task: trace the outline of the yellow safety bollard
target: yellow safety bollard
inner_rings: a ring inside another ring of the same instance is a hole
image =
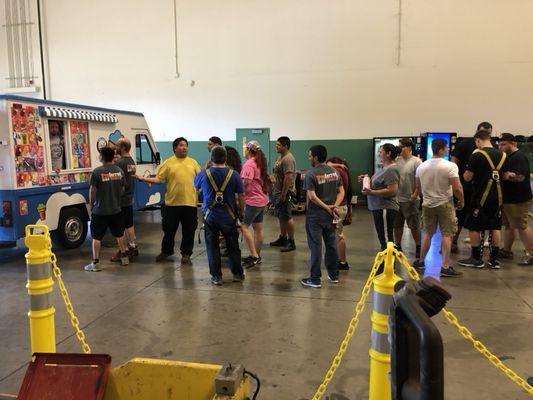
[[[51,303],[51,294],[53,290],[53,285],[51,261],[50,238],[48,227],[43,225],[28,225],[25,229],[26,236],[25,243],[29,250],[25,255],[27,267],[27,283],[26,287],[30,296],[30,310],[28,314],[30,321],[30,327],[31,349],[32,353],[39,352],[56,352],[55,335],[55,323],[54,318],[55,310]]]
[[[374,278],[373,309],[371,317],[372,327],[371,335],[370,366],[369,400],[391,400],[390,365],[391,360],[390,353],[390,344],[388,338],[388,324],[389,312],[395,283],[401,279],[394,272],[394,264],[395,260],[394,251],[394,244],[390,242],[387,245],[387,252],[385,257],[383,273]]]

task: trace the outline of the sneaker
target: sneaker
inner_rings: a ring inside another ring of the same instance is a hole
[[[273,247],[282,247],[286,246],[288,240],[287,237],[283,236],[280,235],[276,241],[270,242],[270,246]]]
[[[218,286],[222,286],[223,284],[221,277],[216,277],[212,276],[210,280],[212,285]]]
[[[121,254],[120,249],[116,251],[116,252],[110,259],[111,262],[120,262],[121,260]]]
[[[419,271],[424,271],[425,269],[425,265],[424,261],[416,260],[415,260],[413,264],[413,267]]]
[[[319,282],[314,281],[310,278],[305,278],[301,280],[301,284],[305,287],[320,288],[321,288],[321,283]]]
[[[100,271],[103,269],[99,267],[99,263],[97,263],[91,262],[91,263],[85,266],[84,269],[85,271],[96,272]]]
[[[471,257],[467,259],[459,260],[458,263],[459,265],[465,267],[469,267],[480,268],[478,269],[484,268],[484,262],[481,260],[475,259]]]
[[[446,268],[442,267],[440,272],[440,276],[443,277],[456,277],[462,275],[462,272],[458,271],[457,271],[451,266],[450,266]]]
[[[452,243],[451,248],[451,253],[453,254],[457,254],[459,252],[458,245],[457,243]]]
[[[296,248],[294,240],[291,240],[289,239],[286,244],[286,245],[280,248],[280,252],[288,252],[296,250]]]
[[[129,265],[129,257],[128,253],[121,253],[121,256],[120,261],[122,266],[126,266]]]
[[[245,275],[243,274],[241,275],[233,275],[233,277],[232,281],[235,282],[243,282],[245,279]]]
[[[261,264],[262,260],[261,257],[255,257],[251,256],[248,260],[244,262],[244,266],[247,270],[248,269],[252,268],[259,264]]]
[[[517,264],[524,266],[533,265],[533,255],[530,254],[526,252],[524,256],[520,262]]]
[[[128,245],[129,254],[130,256],[130,260],[133,257],[137,257],[139,255],[138,246],[133,247],[129,246]]]
[[[493,261],[489,260],[487,264],[487,266],[491,269],[495,269],[497,270],[501,268],[501,266],[497,259]]]
[[[331,283],[335,284],[339,283],[339,277],[337,276],[329,276],[328,274],[328,279]]]
[[[183,254],[181,260],[181,265],[187,265],[191,264],[191,259],[190,255],[187,255]]]
[[[339,262],[338,265],[338,269],[341,270],[349,270],[350,268],[349,264],[346,262]]]
[[[174,254],[167,254],[162,252],[157,256],[156,257],[156,262],[161,262],[166,260],[171,256]]]
[[[252,258],[253,260],[253,256],[251,255],[249,256],[240,258],[242,259],[240,260],[244,263],[245,263],[249,262]]]

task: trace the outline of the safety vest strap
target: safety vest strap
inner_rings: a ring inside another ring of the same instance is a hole
[[[482,208],[485,203],[495,181],[496,184],[498,200],[498,207],[501,208],[503,203],[503,198],[501,186],[500,181],[499,172],[503,165],[506,159],[506,153],[502,153],[502,156],[497,166],[495,166],[490,156],[486,151],[481,149],[479,152],[484,155],[492,171],[492,177],[488,179],[487,185],[483,194],[480,200],[479,207]],[[476,215],[479,210],[477,209],[473,211]]]
[[[229,168],[228,169],[226,176],[220,188],[219,188],[214,179],[209,168],[206,170],[206,174],[210,183],[212,187],[215,192],[215,198],[211,200],[211,201],[204,215],[204,219],[207,219],[207,217],[216,205],[224,205],[228,213],[234,221],[236,218],[235,214],[229,205],[224,200],[223,193],[230,181],[233,173],[233,170]]]

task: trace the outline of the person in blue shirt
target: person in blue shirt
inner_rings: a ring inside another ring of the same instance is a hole
[[[244,207],[244,186],[238,173],[226,165],[227,155],[226,149],[221,146],[217,146],[212,149],[211,154],[212,165],[199,173],[195,179],[195,187],[203,192],[202,212],[204,216],[205,238],[212,285],[222,285],[222,276],[220,246],[219,239],[220,235],[224,236],[228,253],[229,265],[233,275],[233,282],[243,282],[244,274],[241,263],[241,251],[239,247],[238,216],[243,215]]]

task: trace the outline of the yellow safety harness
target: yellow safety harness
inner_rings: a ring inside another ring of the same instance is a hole
[[[494,183],[496,184],[498,201],[498,209],[501,209],[503,203],[503,199],[499,172],[503,165],[506,159],[506,153],[502,152],[502,157],[500,161],[496,167],[488,153],[484,150],[480,149],[479,152],[484,155],[489,164],[489,165],[492,170],[492,177],[488,179],[487,185],[483,194],[480,200],[479,205],[473,212],[474,217],[477,217],[478,213],[485,203]]]
[[[209,168],[205,172],[212,187],[215,192],[215,197],[211,201],[204,215],[204,220],[206,220],[211,211],[217,206],[225,206],[226,210],[233,220],[236,220],[236,215],[227,202],[225,202],[223,193],[232,177],[233,171],[231,168],[229,168],[222,186],[219,188],[214,179]]]

